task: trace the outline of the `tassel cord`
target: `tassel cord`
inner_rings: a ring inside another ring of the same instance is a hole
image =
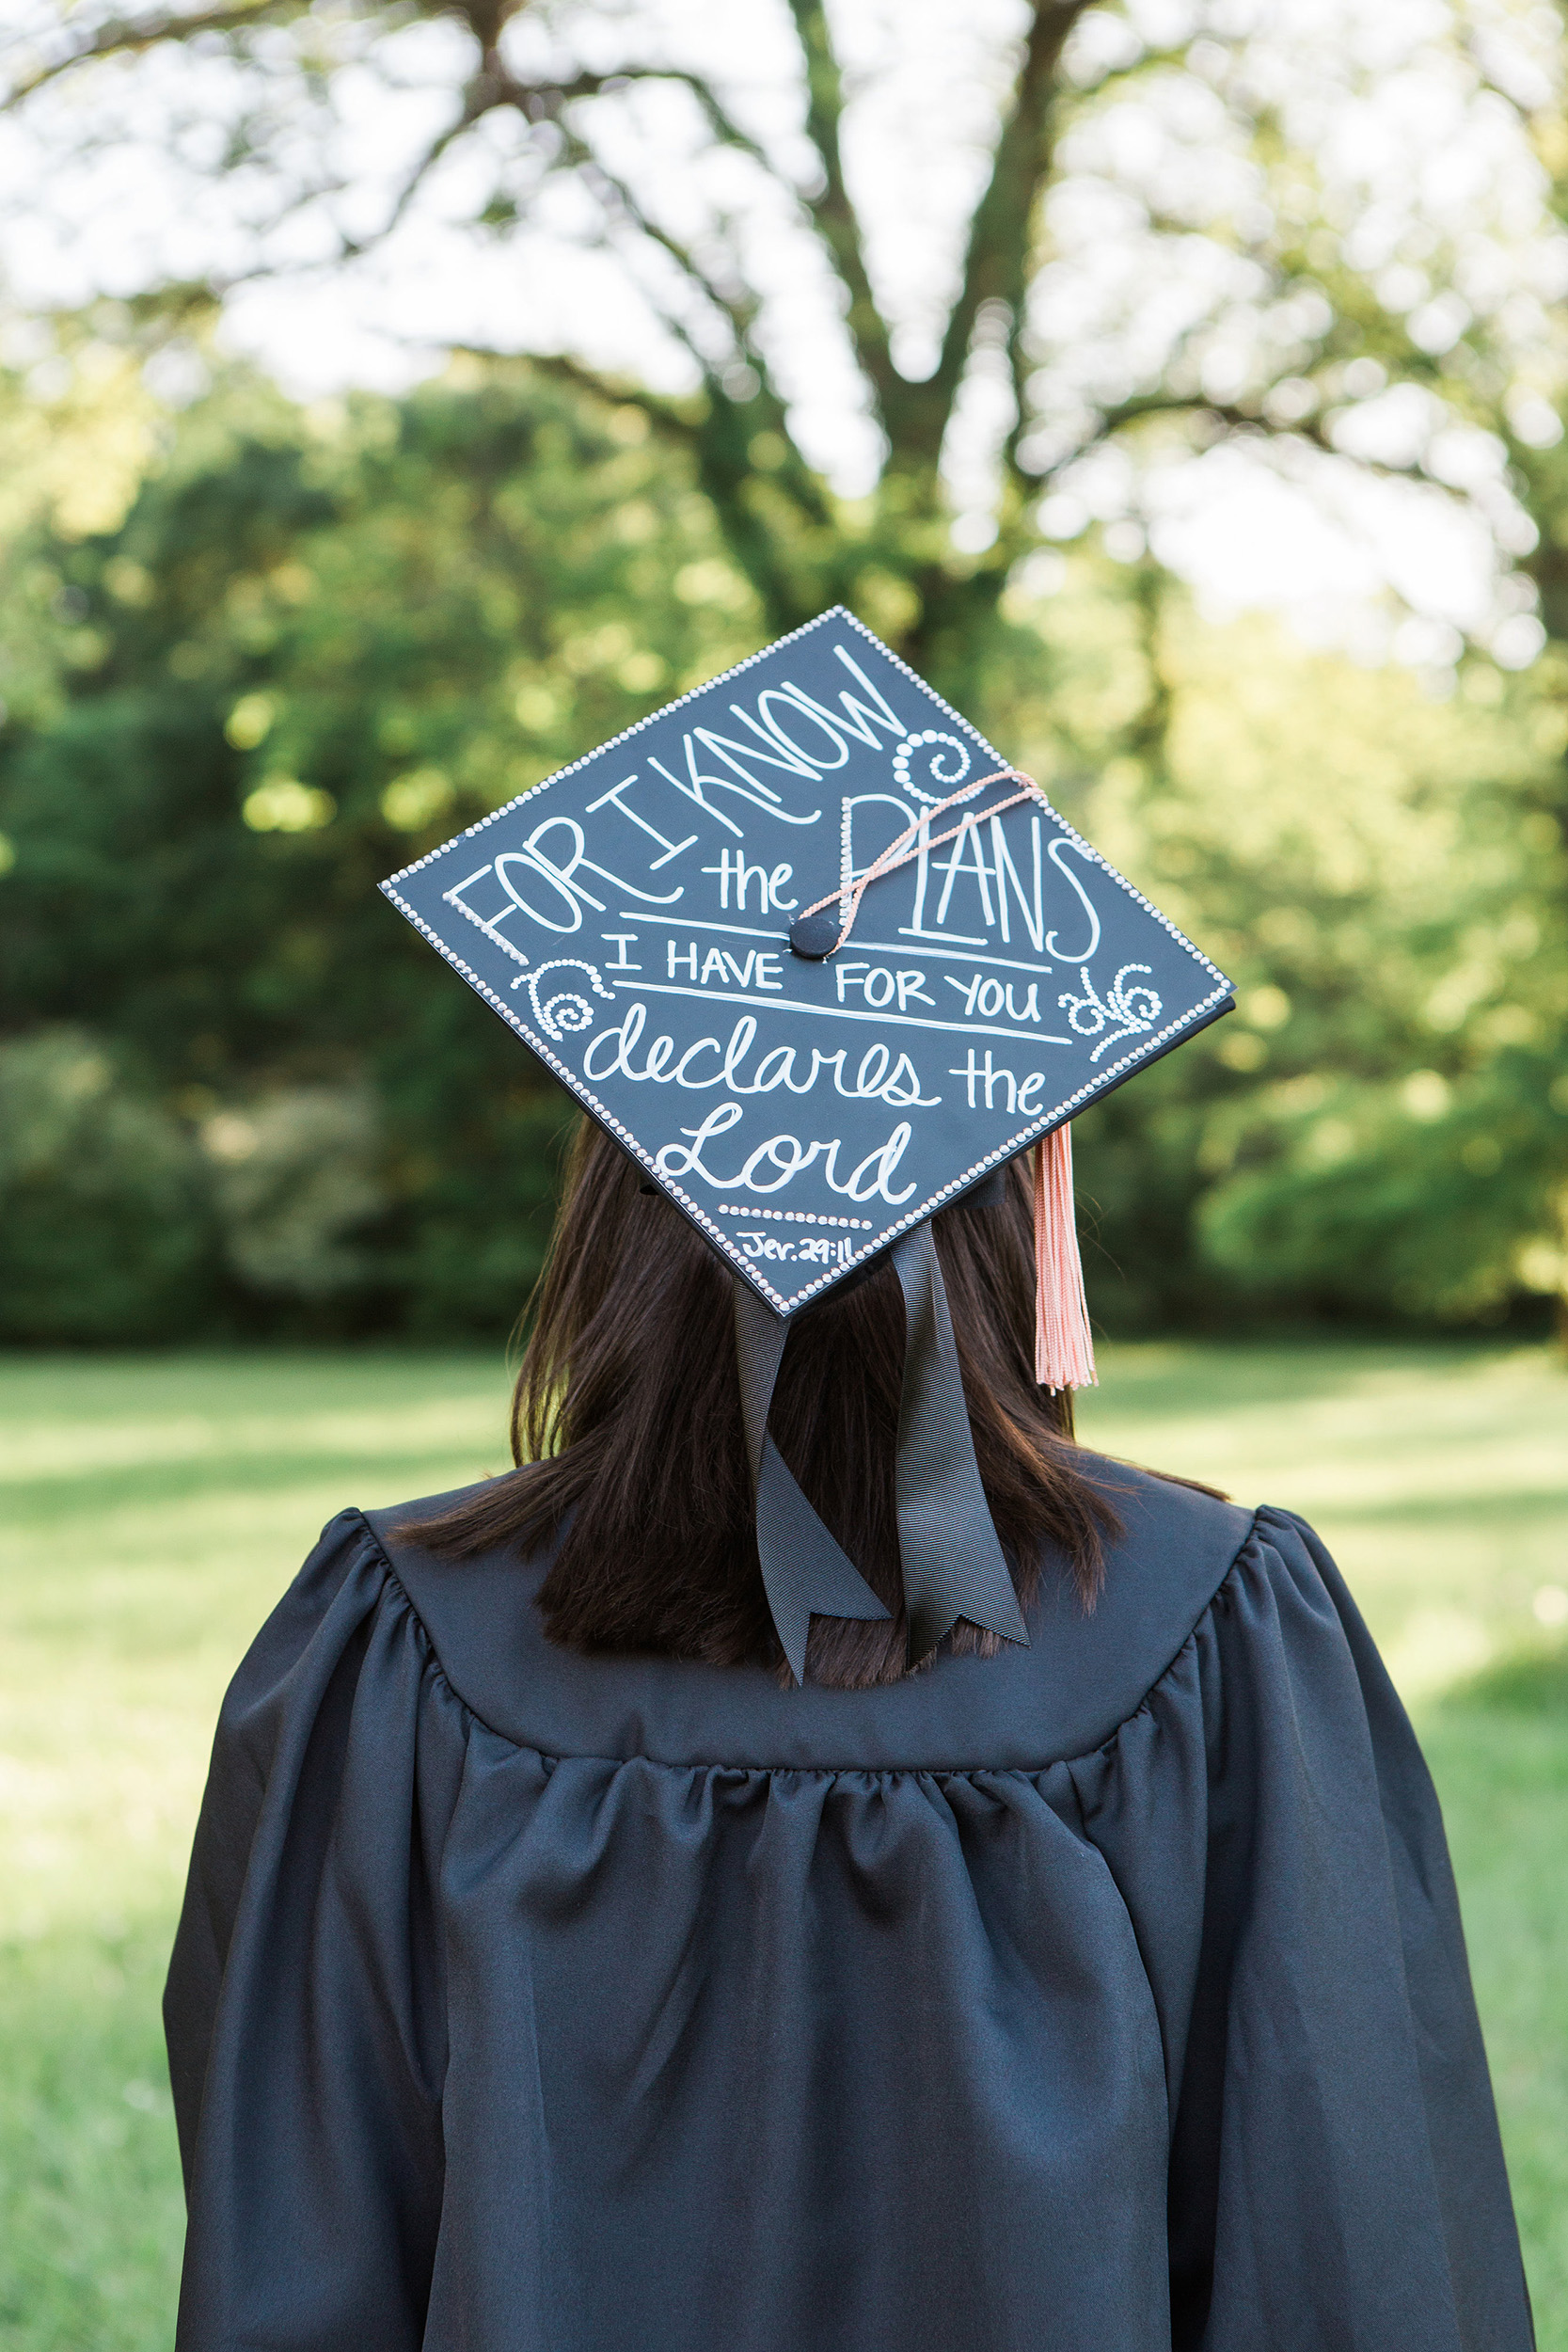
[[[1077,1234],[1069,1122],[1064,1121],[1035,1146],[1034,1188],[1036,1272],[1036,1383],[1055,1391],[1099,1385]]]

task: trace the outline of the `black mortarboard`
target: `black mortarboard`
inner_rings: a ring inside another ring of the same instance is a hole
[[[1037,1138],[1060,1131],[1074,1114],[1231,1006],[1227,979],[951,707],[848,612],[836,608],[589,754],[383,883],[387,895],[647,1171],[735,1270],[743,1412],[757,1493],[759,1549],[776,1626],[795,1673],[801,1675],[810,1614],[886,1615],[805,1500],[766,1432],[767,1410],[790,1316],[891,1246],[909,1315],[897,1472],[898,1518],[912,1658],[925,1654],[959,1617],[1027,1640],[975,1468],[928,1218]],[[1045,1154],[1037,1162],[1037,1248],[1044,1253]]]

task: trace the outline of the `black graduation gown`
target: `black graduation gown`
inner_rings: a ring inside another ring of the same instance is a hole
[[[190,2206],[179,2352],[1526,2352],[1532,2330],[1439,1811],[1409,1725],[1338,1573],[1309,1531],[1285,1512],[1247,1512],[1106,1464],[1126,1527],[1093,1613],[1059,1589],[1031,1612],[1032,1643],[865,1692],[782,1689],[762,1672],[573,1655],[546,1643],[533,1602],[542,1563],[437,1561],[395,1534],[396,1511],[336,1518],[241,1666],[224,1708],[166,2001]]]

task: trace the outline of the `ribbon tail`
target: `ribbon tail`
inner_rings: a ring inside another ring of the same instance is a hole
[[[915,1664],[937,1645],[959,1618],[1027,1647],[1030,1639],[1008,1568],[990,1515],[974,1447],[947,1303],[928,1218],[894,1244],[892,1257],[905,1297],[907,1335],[896,1458],[897,1521],[909,1632],[909,1663]]]
[[[1034,1178],[1036,1271],[1037,1279],[1036,1383],[1056,1391],[1099,1385],[1077,1234],[1069,1123],[1064,1121],[1036,1145]]]
[[[768,1415],[788,1331],[787,1321],[774,1314],[742,1277],[734,1277],[735,1327],[743,1422],[755,1495],[756,1534],[763,1580],[775,1629],[796,1681],[802,1684],[812,1614],[868,1620],[891,1616],[828,1530],[801,1490],[767,1429]]]

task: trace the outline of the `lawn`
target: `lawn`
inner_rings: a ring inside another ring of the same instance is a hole
[[[505,1368],[496,1355],[338,1354],[0,1359],[0,2344],[8,2352],[152,2352],[170,2344],[182,2217],[156,2001],[214,1713],[231,1665],[324,1520],[344,1502],[382,1503],[451,1486],[504,1462]],[[1541,1350],[1322,1346],[1291,1350],[1150,1345],[1109,1348],[1083,1430],[1100,1447],[1305,1511],[1333,1545],[1421,1724],[1449,1821],[1545,2352],[1568,2350],[1568,1660],[1540,1621],[1568,1581],[1568,1375]]]

